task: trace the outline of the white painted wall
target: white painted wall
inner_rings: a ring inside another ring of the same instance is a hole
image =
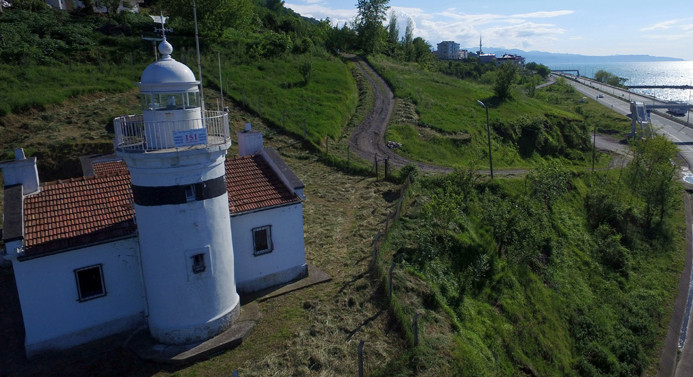
[[[148,322],[151,335],[162,343],[181,344],[208,339],[229,327],[240,309],[240,300],[236,290],[234,274],[234,258],[229,215],[228,196],[226,193],[215,198],[173,205],[143,206],[134,204],[138,226],[145,289],[147,294],[149,314]],[[131,174],[133,184],[154,187],[192,184],[223,176],[225,172],[224,162],[225,149],[206,149],[146,154],[123,154]],[[207,271],[199,274],[191,274],[191,256],[197,253],[206,253]]]
[[[40,352],[56,349],[63,349],[106,336],[133,329],[144,324],[145,299],[141,278],[138,254],[140,250],[135,237],[118,241],[24,261],[13,260],[14,272],[22,310],[26,335],[25,346],[28,358]],[[78,292],[74,270],[97,264],[102,264],[104,283],[107,295],[83,302],[78,301]]]
[[[237,289],[241,292],[250,292],[280,284],[293,280],[298,277],[305,275],[306,269],[302,203],[253,212],[231,216],[231,225],[235,258],[236,281]],[[274,248],[272,252],[266,254],[255,256],[253,252],[253,241],[252,228],[271,225],[272,240]]]

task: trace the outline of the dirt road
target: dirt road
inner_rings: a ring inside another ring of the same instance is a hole
[[[385,143],[385,134],[394,106],[394,94],[382,77],[376,73],[370,65],[360,57],[353,55],[345,56],[353,61],[367,79],[372,87],[374,95],[374,104],[372,110],[356,128],[349,139],[350,150],[366,161],[382,160],[387,158],[390,166],[400,168],[409,164],[415,165],[420,171],[438,173],[449,173],[454,170],[449,167],[443,167],[410,160],[392,151]],[[606,151],[621,155],[627,155],[628,148],[613,137],[597,135],[595,143],[598,150]],[[494,170],[494,175],[513,175],[527,173],[524,169],[500,170]],[[553,76],[548,82],[537,87],[542,87],[554,83]],[[480,170],[480,174],[489,174],[489,171]]]

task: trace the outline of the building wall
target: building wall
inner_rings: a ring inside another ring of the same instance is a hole
[[[303,222],[302,203],[293,205],[280,207],[256,212],[240,214],[231,217],[231,225],[233,236],[233,245],[235,258],[236,284],[239,292],[251,292],[287,282],[306,275],[305,248],[303,229]],[[270,225],[273,245],[273,252],[260,255],[254,255],[252,229]]]
[[[27,358],[44,351],[64,349],[110,335],[134,329],[144,324],[145,299],[141,278],[138,241],[135,237],[114,242],[23,261],[14,260],[13,265],[22,311],[26,336],[25,345]],[[74,270],[101,263],[106,295],[86,301],[80,302]]]

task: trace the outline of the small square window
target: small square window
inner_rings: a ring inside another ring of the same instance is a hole
[[[204,272],[206,270],[205,255],[203,254],[196,254],[192,256],[192,271],[196,274]]]
[[[86,301],[95,298],[101,297],[106,295],[101,264],[78,269],[74,271],[76,279],[78,291],[78,301]]]
[[[196,194],[194,185],[188,185],[186,186],[185,187],[185,191],[186,199],[188,202],[195,201],[196,199]]]
[[[254,255],[259,255],[271,252],[273,249],[271,234],[271,226],[265,226],[261,227],[252,229],[253,235],[253,239]]]

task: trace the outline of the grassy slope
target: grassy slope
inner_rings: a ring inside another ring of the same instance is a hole
[[[237,102],[245,101],[245,105],[275,125],[286,128],[290,133],[302,137],[304,121],[306,125],[306,139],[314,145],[321,145],[326,137],[337,140],[342,134],[343,128],[352,116],[358,100],[356,85],[350,71],[349,65],[332,56],[318,57],[290,57],[258,62],[251,65],[223,65],[224,85],[227,92]],[[306,85],[298,70],[299,64],[308,59],[312,62],[312,73],[310,79]]]
[[[486,166],[488,158],[485,111],[476,101],[481,100],[489,105],[489,118],[492,125],[500,123],[514,124],[521,118],[562,119],[568,122],[585,123],[586,117],[575,111],[581,97],[575,94],[540,93],[534,98],[530,98],[518,90],[513,91],[515,99],[495,104],[491,86],[474,81],[460,80],[441,74],[421,71],[417,65],[394,63],[384,58],[371,58],[370,61],[391,85],[400,101],[388,129],[387,139],[403,142],[401,153],[410,158],[448,166]],[[492,129],[492,150],[495,168],[518,168],[535,166],[541,159],[537,154],[525,159],[519,154],[516,146],[504,142]],[[614,120],[612,116],[594,106],[590,103],[582,109],[591,113],[602,123],[611,125],[619,130],[627,130],[627,119]],[[578,157],[577,164],[584,164],[585,160]]]
[[[658,357],[658,346],[665,335],[684,257],[684,237],[682,204],[671,220],[675,227],[675,243],[659,246],[655,241],[631,250],[630,271],[626,277],[603,266],[599,261],[600,252],[584,217],[583,198],[590,189],[588,179],[573,179],[573,189],[556,204],[551,219],[550,232],[555,232],[553,239],[560,240],[545,268],[539,271],[510,261],[495,260],[493,272],[481,286],[455,285],[470,270],[459,270],[434,254],[423,269],[415,263],[404,262],[408,276],[400,279],[421,282],[417,289],[400,293],[402,301],[413,303],[404,316],[409,317],[418,311],[424,328],[429,329],[415,358],[420,375],[436,375],[441,373],[431,365],[447,365],[446,373],[470,376],[495,376],[518,375],[563,376],[589,375],[595,365],[602,368],[593,375],[619,375],[640,375],[642,370],[651,370]],[[390,252],[399,258],[416,249],[420,239],[416,236],[422,228],[421,209],[435,198],[434,191],[415,185],[409,201],[410,207],[390,241]],[[460,236],[468,247],[485,238],[486,230],[478,225],[480,213],[471,208],[465,209],[467,228]],[[524,180],[502,180],[495,191],[514,196],[524,192]],[[475,252],[473,248],[459,251],[463,255]],[[457,207],[448,202],[454,212]]]

